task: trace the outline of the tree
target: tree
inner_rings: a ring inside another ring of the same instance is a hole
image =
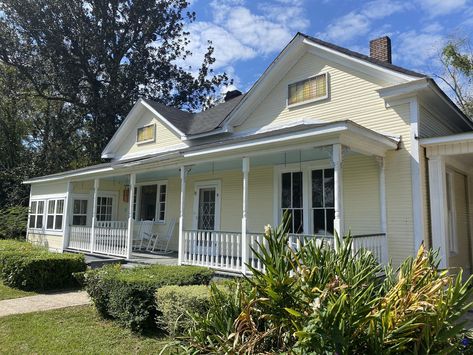
[[[455,97],[456,102],[466,115],[473,119],[473,51],[468,39],[455,39],[448,42],[446,46],[442,49],[441,60],[443,65],[444,71],[443,75],[438,76],[441,80],[449,86]]]
[[[17,69],[21,76],[32,85],[37,95],[51,102],[56,101],[70,104],[68,119],[79,118],[82,123],[80,134],[86,149],[84,153],[93,161],[98,161],[103,148],[138,98],[142,96],[156,100],[165,104],[196,111],[209,103],[217,87],[228,80],[225,74],[215,75],[210,67],[214,63],[213,50],[210,44],[199,68],[183,68],[181,64],[190,53],[186,48],[189,42],[189,33],[185,31],[185,25],[195,19],[195,13],[184,12],[189,4],[184,0],[83,0],[73,1],[53,0],[3,0],[0,5],[0,58],[6,64]]]

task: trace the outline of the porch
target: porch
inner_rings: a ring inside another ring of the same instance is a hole
[[[381,150],[374,150],[375,155],[341,144],[316,146],[312,143],[299,149],[284,147],[262,153],[247,154],[243,157],[220,157],[206,162],[192,156],[193,164],[174,166],[152,166],[126,175],[116,174],[68,182],[64,249],[100,255],[114,256],[132,260],[141,252],[159,257],[160,253],[147,250],[149,238],[143,242],[142,225],[147,223],[152,225],[148,234],[160,239],[166,235],[168,250],[177,252],[179,264],[198,265],[229,272],[247,273],[246,264],[262,269],[252,250],[258,250],[257,243],[263,243],[264,225],[278,225],[284,210],[292,215],[289,247],[295,248],[311,240],[326,242],[327,246],[333,247],[333,234],[351,233],[355,250],[370,249],[381,264],[388,261],[388,248],[385,199],[384,160]],[[169,233],[171,221],[176,221],[176,228]]]

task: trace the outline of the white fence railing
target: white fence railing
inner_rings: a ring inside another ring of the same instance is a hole
[[[70,249],[87,252],[111,255],[121,257],[126,257],[128,248],[127,221],[97,221],[94,230],[94,244],[91,251],[91,247],[92,227],[88,226],[70,226],[69,243],[68,248]]]
[[[212,231],[201,230],[184,230],[184,254],[182,258],[184,264],[198,265],[231,272],[242,272],[245,264],[249,265],[258,270],[264,271],[264,267],[256,254],[260,252],[259,245],[263,245],[264,241],[263,233],[247,233],[247,243],[242,242],[242,234],[238,232]],[[386,250],[386,238],[384,234],[359,235],[353,237],[353,254],[362,249],[370,250],[380,263],[385,263],[387,259]],[[316,243],[326,243],[327,246],[332,247],[334,242],[333,238],[307,235],[289,235],[289,247],[296,250],[309,241],[315,240]],[[246,255],[246,260],[242,260],[244,255]],[[245,254],[242,248],[246,248]]]

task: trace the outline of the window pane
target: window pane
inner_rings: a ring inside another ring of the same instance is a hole
[[[34,215],[30,215],[29,226],[29,228],[35,228],[35,220],[36,216]]]
[[[317,76],[316,79],[316,97],[319,97],[326,96],[327,93],[326,88],[327,90],[326,83],[326,74],[322,74],[324,75]]]
[[[157,185],[149,185],[145,186],[142,186],[141,191],[140,215],[140,220],[154,220],[156,217],[156,207],[157,189]]]
[[[48,203],[48,214],[54,214],[55,208],[55,202],[57,201],[53,200],[50,200]]]
[[[42,228],[43,226],[43,215],[38,215],[36,218],[36,228]]]
[[[312,173],[312,207],[323,207],[323,177],[322,179],[323,174],[322,170],[313,170]]]
[[[81,203],[80,213],[83,214],[87,214],[87,207],[88,201],[86,200],[82,200]]]
[[[81,213],[81,200],[74,200],[73,207],[73,213],[76,214]]]
[[[327,231],[328,233],[333,235],[334,233],[334,218],[335,214],[334,213],[334,209],[330,208],[328,208],[327,210],[326,208]]]
[[[46,228],[49,229],[53,229],[54,223],[54,216],[52,215],[48,215],[47,218],[47,224]]]
[[[284,208],[292,207],[291,204],[291,173],[283,173],[282,176],[282,193],[281,200],[282,204],[281,207]]]
[[[31,204],[30,213],[32,214],[36,214],[37,208],[37,203],[36,201],[32,201]]]
[[[57,200],[56,209],[56,214],[61,214],[63,213],[64,201],[65,200]]]
[[[37,214],[43,214],[44,212],[44,201],[38,201],[37,212]]]
[[[297,172],[293,173],[293,201],[292,206],[295,208],[300,207],[298,208],[302,207],[303,199],[302,195],[303,193],[302,172]]]
[[[325,171],[324,169],[324,174],[325,196],[325,207],[333,207],[334,205],[334,170],[332,169],[327,169]]]
[[[325,235],[325,216],[324,209],[314,209],[313,212],[313,233],[316,235]]]
[[[63,216],[61,215],[57,215],[55,221],[55,229],[59,230],[62,229],[62,224]]]
[[[293,213],[293,233],[302,233],[303,231],[303,213],[302,209],[295,209]]]

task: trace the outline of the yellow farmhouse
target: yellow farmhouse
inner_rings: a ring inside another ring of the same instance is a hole
[[[429,77],[391,64],[391,39],[384,37],[370,41],[370,56],[366,56],[300,33],[288,44],[246,94],[235,91],[228,92],[223,103],[200,113],[190,113],[144,99],[137,102],[101,155],[108,163],[28,180],[31,187],[28,239],[58,251],[74,251],[132,259],[135,253],[156,254],[174,252],[180,264],[197,264],[232,272],[246,272],[245,262],[259,267],[250,247],[261,241],[265,225],[279,223],[285,210],[291,215],[290,241],[295,247],[309,238],[332,241],[334,234],[352,234],[356,248],[369,248],[382,263],[392,260],[394,264],[415,253],[421,243],[440,250],[442,267],[463,267],[469,274],[471,267],[470,216],[473,139],[473,124]]]

